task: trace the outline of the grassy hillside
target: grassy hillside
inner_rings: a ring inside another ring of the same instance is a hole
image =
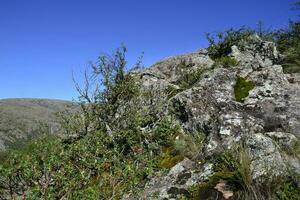
[[[37,134],[41,134],[39,130],[42,128],[47,129],[46,132],[52,133],[59,132],[60,127],[57,121],[56,113],[64,110],[69,108],[73,108],[75,106],[71,102],[59,100],[37,99],[5,99],[0,101],[0,150],[4,150],[8,148],[13,148],[21,145],[28,140],[33,137],[37,137]]]

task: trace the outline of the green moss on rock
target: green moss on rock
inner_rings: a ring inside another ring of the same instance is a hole
[[[177,152],[173,147],[165,147],[163,151],[163,155],[160,160],[159,163],[159,167],[162,168],[166,168],[170,169],[171,168],[184,159],[184,157]]]
[[[249,91],[253,89],[255,85],[254,82],[250,81],[248,81],[244,78],[242,77],[238,77],[235,85],[234,88],[235,99],[240,102],[244,102],[244,99],[249,95]]]

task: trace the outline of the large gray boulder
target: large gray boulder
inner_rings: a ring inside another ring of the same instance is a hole
[[[232,53],[228,55],[240,62],[237,66],[227,68],[216,66],[205,50],[190,54],[169,58],[155,64],[146,70],[138,72],[139,82],[143,91],[160,91],[155,97],[157,102],[161,102],[164,106],[163,114],[168,115],[174,114],[174,108],[179,110],[175,113],[178,123],[187,135],[197,132],[204,132],[207,137],[203,149],[199,149],[198,158],[209,160],[213,157],[221,154],[226,150],[239,143],[243,142],[250,158],[251,178],[255,181],[263,181],[265,177],[287,176],[291,169],[299,174],[300,168],[299,155],[292,155],[289,151],[293,151],[293,147],[299,143],[300,135],[300,79],[298,75],[292,75],[284,74],[281,66],[276,63],[280,57],[275,45],[270,42],[262,41],[258,36],[253,36],[244,46],[241,50],[236,46],[232,46]],[[193,184],[199,183],[209,177],[213,172],[208,170],[212,163],[208,162],[204,165],[189,160],[185,160],[172,168],[168,174],[154,177],[146,186],[140,198],[152,199],[178,199],[180,195],[186,196],[188,187]],[[236,101],[234,88],[237,83],[238,76],[254,83],[253,89],[249,91],[249,95],[242,102]],[[197,80],[192,80],[192,84],[183,87],[181,83],[182,77],[188,73],[197,74]],[[177,91],[170,94],[170,88]]]

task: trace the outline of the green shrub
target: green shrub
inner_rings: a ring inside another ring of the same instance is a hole
[[[176,83],[180,88],[182,90],[184,90],[193,87],[193,85],[197,83],[200,79],[202,75],[206,70],[200,67],[196,70],[186,71],[187,72],[183,73]]]
[[[172,146],[172,138],[179,134],[179,128],[178,126],[173,124],[171,119],[167,117],[165,117],[159,122],[151,133],[151,141],[155,141],[154,142],[162,147],[167,147]]]
[[[296,184],[294,182],[290,181],[288,181],[281,185],[280,190],[278,195],[278,199],[281,200],[300,200],[300,191]]]
[[[191,88],[201,79],[203,74],[209,70],[209,69],[202,68],[200,65],[197,69],[189,70],[187,70],[182,73],[181,74],[177,81],[175,82],[176,86],[169,85],[166,89],[165,92],[167,95],[168,99],[172,98],[173,97],[177,94],[187,89]]]
[[[224,56],[226,57],[216,58],[215,60],[214,67],[221,66],[225,68],[233,67],[238,65],[239,63],[236,59],[228,56]]]
[[[182,155],[174,155],[175,158],[166,158],[169,162],[161,162],[161,155],[163,155],[163,148],[172,145],[171,139],[178,133],[178,127],[174,126],[171,119],[166,118],[158,122],[154,116],[144,120],[141,113],[143,106],[139,101],[141,94],[133,78],[124,72],[126,62],[125,57],[126,48],[117,50],[114,56],[108,57],[100,57],[98,64],[94,66],[92,75],[85,74],[86,84],[82,89],[77,85],[80,95],[81,112],[63,114],[63,125],[69,136],[75,136],[63,140],[46,138],[36,141],[19,151],[15,151],[3,156],[0,166],[0,197],[7,199],[15,199],[19,198],[34,199],[121,199],[125,192],[138,192],[138,186],[142,187],[148,177],[160,168],[160,163],[166,166],[181,160]],[[148,131],[142,131],[141,127],[150,123],[154,128]],[[104,85],[93,88],[91,84],[97,80]]]
[[[253,89],[255,85],[254,82],[250,81],[248,81],[244,78],[242,77],[238,77],[235,84],[234,89],[235,99],[240,102],[244,102],[244,99],[249,95],[249,91]]]
[[[299,73],[300,71],[300,22],[294,22],[290,21],[288,29],[283,29],[276,32],[275,33],[275,40],[278,47],[279,52],[283,54],[283,58],[280,64],[282,64],[284,72],[287,73]]]
[[[249,155],[247,149],[246,149],[240,145],[235,146],[231,149],[226,151],[218,157],[216,158],[214,167],[214,171],[217,172],[216,175],[218,178],[222,178],[223,175],[225,175],[224,180],[228,180],[229,184],[230,184],[234,186],[236,190],[248,190],[251,185],[252,181],[251,177],[250,164],[251,163]]]
[[[249,28],[242,27],[242,28],[236,30],[234,29],[230,29],[223,32],[220,32],[215,35],[211,34],[207,34],[206,36],[208,41],[209,41],[208,53],[210,57],[214,60],[224,57],[228,56],[231,52],[231,47],[234,45],[239,46],[241,43],[249,38],[249,36],[254,35],[255,31]]]
[[[256,34],[263,40],[275,42],[277,46],[279,51],[283,56],[279,64],[281,64],[285,73],[300,73],[300,21],[290,21],[289,26],[287,29],[274,30],[274,31],[264,29],[261,22],[259,24],[259,28],[255,29],[243,27],[239,29],[231,29],[215,34],[206,34],[209,44],[208,53],[211,58],[216,61],[221,58],[226,57],[231,53],[231,47],[234,45],[238,46],[241,49],[243,49],[245,43],[252,35]]]

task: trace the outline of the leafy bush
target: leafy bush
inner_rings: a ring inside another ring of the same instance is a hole
[[[207,39],[209,43],[208,52],[209,56],[214,60],[219,59],[223,57],[227,57],[231,52],[231,48],[234,44],[238,46],[242,42],[246,40],[252,35],[256,32],[255,31],[249,28],[242,27],[242,28],[236,30],[234,29],[230,29],[223,32],[220,32],[215,35],[211,34],[206,34]]]
[[[147,178],[150,175],[160,167],[159,160],[162,153],[161,147],[155,148],[151,147],[152,141],[155,146],[157,141],[162,144],[167,144],[169,139],[164,135],[165,138],[156,138],[157,134],[149,134],[147,141],[151,143],[146,146],[134,141],[129,135],[134,133],[125,133],[127,140],[123,140],[125,137],[116,138],[115,141],[102,132],[96,132],[86,136],[82,139],[69,144],[63,145],[59,139],[50,140],[47,138],[35,142],[23,150],[16,152],[11,152],[0,168],[0,196],[8,198],[16,198],[23,195],[27,199],[55,199],[64,197],[70,199],[95,199],[93,198],[106,199],[113,198],[120,199],[125,192],[137,192],[136,185],[144,182]],[[172,131],[165,128],[165,133],[172,133]]]
[[[184,89],[181,88],[174,85],[168,85],[166,89],[165,90],[166,95],[167,93],[167,98],[169,99],[173,97],[184,90]]]
[[[178,81],[175,83],[181,88],[179,89],[184,90],[193,87],[193,85],[197,83],[200,79],[202,75],[206,70],[200,67],[196,70],[186,71],[186,72],[182,74]]]
[[[285,72],[288,73],[299,73],[300,71],[300,22],[290,22],[289,27],[288,29],[278,30],[275,34],[276,41],[279,51],[284,55],[283,59],[281,63]]]
[[[153,118],[148,123],[156,124],[154,128],[148,131],[144,131],[140,128],[146,123],[141,112],[143,107],[140,101],[142,94],[135,83],[134,78],[125,72],[125,58],[126,48],[119,48],[113,56],[100,56],[97,65],[92,66],[92,74],[85,73],[85,84],[83,88],[76,84],[80,97],[81,110],[76,113],[62,113],[62,122],[68,136],[62,140],[45,138],[34,142],[24,149],[11,152],[1,157],[3,161],[0,166],[0,196],[9,199],[19,198],[36,199],[121,199],[124,193],[134,193],[139,192],[137,188],[143,184],[151,174],[158,170],[163,148],[170,146],[172,135],[177,134],[177,128],[172,123],[171,119],[162,119],[159,123]]]
[[[165,92],[166,92],[169,100],[171,98],[180,92],[192,87],[200,80],[202,76],[208,69],[203,68],[200,66],[199,66],[195,69],[187,69],[190,68],[192,64],[187,64],[183,61],[177,67],[184,70],[180,72],[180,76],[176,82],[175,83],[177,87],[170,85],[167,88]]]
[[[172,145],[172,141],[171,138],[179,134],[179,128],[178,126],[173,124],[171,119],[169,118],[163,118],[156,126],[152,132],[151,135],[152,140],[156,142],[155,143],[163,147],[168,147]]]

